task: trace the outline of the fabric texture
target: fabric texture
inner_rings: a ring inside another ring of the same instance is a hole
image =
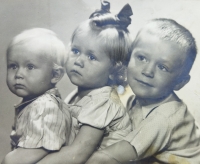
[[[111,87],[107,86],[97,89],[95,89],[85,96],[75,104],[71,104],[69,107],[72,115],[73,128],[76,134],[78,133],[80,129],[83,124],[92,126],[93,127],[100,129],[105,129],[103,139],[99,147],[99,149],[101,149],[113,144],[123,139],[132,129],[129,116],[119,98],[116,91]],[[71,100],[76,96],[77,90],[72,92],[65,100],[66,103],[70,103],[70,99]]]
[[[67,107],[61,99],[57,88],[53,88],[42,95],[28,102],[21,103],[15,107],[16,113],[15,124],[10,136],[13,142],[11,143],[15,143],[16,147],[29,148],[44,148],[51,151],[60,149],[62,145],[68,144],[70,138],[71,122],[71,117]]]
[[[158,163],[175,164],[200,164],[200,138],[198,128],[195,124],[195,120],[188,110],[186,105],[181,101],[175,101],[167,102],[164,100],[158,104],[151,106],[142,107],[139,102],[135,99],[132,104],[132,106],[129,111],[134,129],[125,139],[127,141],[134,147],[136,151],[138,156],[138,160],[142,159],[144,160],[138,161],[138,164],[154,164]],[[167,99],[173,95],[170,95]]]

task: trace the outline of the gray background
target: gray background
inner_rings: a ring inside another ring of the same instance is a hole
[[[88,18],[89,15],[96,9],[100,8],[100,0],[0,0],[0,53],[1,57],[0,64],[0,103],[1,107],[0,112],[0,162],[5,155],[10,151],[9,136],[13,122],[14,113],[13,106],[14,104],[19,102],[20,99],[11,93],[8,89],[6,83],[6,73],[5,52],[8,44],[12,37],[13,37],[23,30],[35,27],[42,27],[50,29],[57,33],[67,46],[67,44],[74,29],[80,22]],[[132,17],[132,23],[129,27],[132,37],[134,38],[139,29],[150,19],[160,17],[171,18],[183,25],[191,31],[197,42],[197,46],[200,47],[200,31],[199,33],[200,25],[200,11],[199,13],[200,0],[121,0],[109,0],[111,3],[111,12],[116,13],[127,3],[131,4],[134,14]],[[191,73],[192,79],[178,94],[188,105],[191,112],[199,123],[200,123],[200,78],[199,74],[200,66],[200,57],[198,56]],[[63,99],[74,87],[68,80],[66,75],[58,85],[60,89]]]

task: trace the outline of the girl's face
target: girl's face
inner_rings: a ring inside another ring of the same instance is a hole
[[[93,36],[90,34],[81,34],[83,35],[76,36],[71,44],[71,49],[68,55],[68,59],[66,65],[66,71],[72,83],[80,88],[85,89],[89,89],[98,88],[106,85],[107,84],[112,66],[111,61],[107,54],[104,51],[101,41],[96,38],[98,37]]]
[[[29,100],[38,96],[42,94],[52,87],[51,81],[52,75],[52,62],[43,56],[41,54],[38,50],[29,49],[22,45],[20,45],[12,48],[10,52],[7,57],[7,84],[10,90],[15,94],[20,97],[24,97],[24,100]]]

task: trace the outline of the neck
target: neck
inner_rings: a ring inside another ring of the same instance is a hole
[[[49,88],[45,91],[42,93],[34,95],[30,95],[25,97],[24,96],[22,102],[25,102],[30,101],[37,98],[45,93],[50,90],[54,88],[55,87],[50,87],[52,88]]]
[[[90,92],[96,88],[89,89],[87,88],[82,88],[78,87],[78,90],[76,98],[77,97],[76,99],[80,100],[81,99]]]
[[[175,93],[171,93],[171,94],[164,96],[160,98],[155,99],[147,98],[141,98],[136,96],[137,100],[139,101],[142,106],[146,106],[156,104],[158,104],[164,101],[165,103],[167,102],[176,101],[180,101],[180,100]]]

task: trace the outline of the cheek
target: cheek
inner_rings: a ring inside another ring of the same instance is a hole
[[[11,83],[14,79],[14,75],[11,73],[7,72],[7,76],[6,79],[7,83]]]
[[[135,59],[132,59],[129,63],[127,70],[127,76],[131,76],[135,73],[136,69],[138,69],[136,66]]]
[[[159,78],[156,78],[155,83],[156,83],[162,88],[165,90],[167,89],[171,89],[173,87],[174,83],[174,82],[173,78],[168,76],[164,76],[161,74],[157,76]]]
[[[128,67],[135,67],[136,65],[135,58],[133,57],[131,57]]]

